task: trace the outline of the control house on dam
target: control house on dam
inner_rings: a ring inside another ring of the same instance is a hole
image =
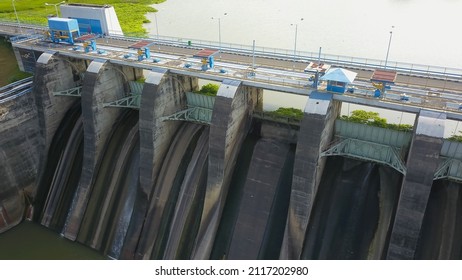
[[[462,255],[461,223],[462,219],[462,144],[443,138],[447,120],[462,120],[458,104],[452,97],[462,92],[459,75],[441,77],[438,73],[406,72],[377,65],[355,65],[316,58],[273,56],[250,49],[235,50],[157,39],[138,39],[81,32],[75,19],[50,18],[50,27],[18,26],[14,24],[0,24],[1,34],[10,38],[20,68],[33,74],[33,78],[0,89],[0,232],[6,231],[26,219],[42,224],[69,239],[95,249],[110,258],[125,259],[460,259]],[[352,122],[341,117],[341,104],[356,104],[414,114],[415,120],[411,131]],[[262,110],[266,90],[308,97],[301,118],[279,117]],[[420,95],[416,91],[420,84],[445,82],[444,93]],[[216,97],[198,93],[202,80],[220,84]],[[351,87],[359,82],[373,86],[372,90]]]

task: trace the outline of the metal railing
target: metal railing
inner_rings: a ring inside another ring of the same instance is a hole
[[[161,45],[170,45],[188,48],[221,48],[222,52],[249,55],[255,54],[255,56],[261,57],[278,58],[293,61],[294,59],[298,62],[318,61],[319,57],[319,52],[297,51],[295,57],[293,50],[267,47],[255,46],[255,52],[253,52],[253,46],[244,44],[240,44],[212,41],[189,38],[184,38],[165,36],[155,37],[148,37]],[[462,81],[462,69],[456,68],[436,66],[403,62],[387,61],[387,69],[397,71],[403,74],[424,77],[433,77],[457,81]],[[360,69],[371,70],[378,68],[384,68],[385,64],[384,60],[368,58],[354,57],[332,54],[326,54],[322,53],[320,59],[322,62],[338,66]],[[42,26],[34,24],[19,24],[0,20],[0,25],[18,27],[42,32],[46,30],[46,26]],[[133,41],[139,41],[141,37],[121,36],[105,36],[110,39]]]

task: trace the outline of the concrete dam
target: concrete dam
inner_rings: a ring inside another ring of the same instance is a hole
[[[221,84],[216,98],[195,94],[202,74],[190,75],[165,68],[122,63],[108,59],[71,56],[60,52],[42,52],[14,46],[22,68],[31,67],[34,73],[33,86],[28,93],[0,102],[0,157],[0,231],[6,231],[28,217],[74,241],[96,249],[106,256],[117,259],[460,259],[462,246],[460,237],[461,201],[460,194],[462,145],[443,139],[445,120],[459,114],[419,108],[416,112],[414,131],[406,132],[346,122],[339,119],[342,100],[332,93],[310,89],[302,120],[298,122],[276,120],[262,113],[263,87],[237,79],[220,79]]]

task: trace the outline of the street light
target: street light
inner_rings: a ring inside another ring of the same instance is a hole
[[[19,26],[19,20],[16,8],[15,7],[15,0],[12,0],[12,4],[14,9],[14,11],[16,18],[18,26]]]
[[[393,31],[392,30],[393,30],[394,26],[391,27],[392,29],[389,33],[390,33],[390,35],[388,45],[386,56],[385,62],[385,66],[384,66],[386,70],[389,53],[390,47],[391,44]]]
[[[157,39],[157,43],[158,49],[160,52],[159,36],[158,22],[157,17],[157,12],[154,13],[155,19],[156,29]]]
[[[295,25],[295,30],[294,47],[294,69],[295,67],[296,56],[297,40],[298,24],[299,23],[295,23],[295,24],[291,24],[291,26],[294,26]],[[304,19],[305,18],[301,18],[300,21],[303,21]]]
[[[45,6],[54,6],[55,8],[56,13],[56,17],[59,17],[57,6],[58,6],[65,3],[65,1],[62,1],[56,4],[45,3]]]
[[[157,13],[158,12],[154,13],[155,19],[156,28],[157,40],[159,40],[159,35],[158,22],[157,17]]]
[[[218,21],[218,26],[219,40],[219,44],[220,58],[221,56],[221,19],[222,18],[218,17],[217,18],[211,17],[211,19],[217,19]],[[224,13],[224,16],[228,15],[226,14],[228,13]]]

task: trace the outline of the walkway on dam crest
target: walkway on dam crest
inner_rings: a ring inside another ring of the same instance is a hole
[[[313,57],[293,56],[251,51],[247,49],[229,49],[223,48],[220,57],[215,58],[215,67],[203,71],[201,58],[195,57],[198,50],[217,47],[213,45],[190,45],[180,41],[150,39],[155,45],[151,46],[151,58],[139,60],[139,56],[136,50],[128,48],[140,39],[123,37],[108,37],[99,39],[97,43],[98,49],[86,53],[79,44],[72,46],[65,44],[58,44],[52,43],[33,32],[27,36],[22,36],[13,42],[14,47],[23,50],[32,50],[44,52],[53,52],[63,56],[92,60],[99,59],[107,60],[115,64],[147,69],[158,68],[168,69],[173,73],[211,80],[220,81],[227,79],[241,80],[244,85],[302,95],[309,95],[312,89],[312,83],[310,79],[315,72],[304,72],[309,63],[317,60]],[[462,120],[459,103],[462,103],[461,71],[452,73],[445,70],[441,72],[418,69],[407,69],[399,67],[386,68],[398,71],[398,77],[395,85],[379,99],[374,97],[373,88],[368,80],[377,65],[371,64],[354,65],[345,61],[337,61],[336,66],[349,68],[358,72],[358,78],[354,85],[358,89],[353,92],[333,96],[340,101],[414,113],[418,113],[421,108],[447,112],[448,119]],[[4,32],[13,26],[2,24],[0,28]],[[410,97],[406,100],[400,99],[400,94],[405,94]]]

